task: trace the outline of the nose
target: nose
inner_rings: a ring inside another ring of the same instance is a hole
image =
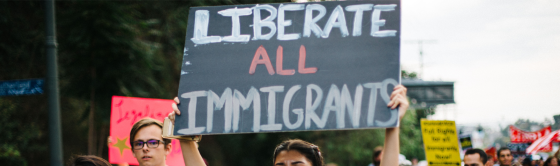
[[[147,144],[143,144],[142,149],[144,151],[148,151],[149,149]]]

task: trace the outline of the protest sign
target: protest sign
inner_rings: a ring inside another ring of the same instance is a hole
[[[550,133],[551,133],[551,127],[549,126],[543,128],[537,131],[532,132],[524,131],[512,125],[509,126],[510,141],[513,143],[521,143],[532,142]]]
[[[526,155],[526,149],[532,144],[530,143],[508,143],[507,146],[511,151],[512,155],[515,157],[522,156]]]
[[[429,166],[461,166],[461,159],[459,150],[459,146],[455,123],[454,121],[437,121],[427,120],[421,119],[421,127],[426,157]]]
[[[164,118],[171,112],[173,111],[171,105],[175,101],[171,100],[157,99],[141,98],[117,96],[113,96],[112,99],[111,111],[110,132],[113,144],[109,146],[109,162],[113,164],[126,163],[133,165],[139,165],[135,157],[134,159],[129,141],[129,137],[131,129],[134,123],[146,117],[149,117],[163,122]],[[166,158],[167,165],[171,165],[184,166],[184,162],[180,145],[178,140],[172,140],[172,146],[171,153]]]
[[[473,147],[472,144],[471,136],[469,135],[461,137],[460,137],[459,141],[460,140],[462,150],[464,150],[469,149]]]
[[[390,0],[376,1],[291,3],[204,7],[194,7],[190,9],[178,95],[181,101],[179,108],[183,113],[176,119],[174,131],[175,135],[186,135],[321,130],[393,127],[398,126],[398,111],[386,107],[391,91],[400,81],[399,45],[400,39],[400,1]]]

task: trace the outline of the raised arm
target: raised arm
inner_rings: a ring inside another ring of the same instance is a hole
[[[400,153],[399,150],[400,146],[399,145],[399,126],[394,128],[388,128],[386,129],[384,145],[383,154],[381,161],[380,166],[399,166],[399,160],[398,158]],[[399,108],[399,122],[401,121],[405,114],[409,106],[408,99],[407,101],[406,93],[407,89],[401,85],[397,85],[394,89],[391,95],[391,100],[388,104],[388,107],[391,107],[391,109]]]
[[[196,141],[185,140],[179,139],[180,141],[181,148],[183,155],[185,166],[204,166],[206,165],[198,149],[198,145]],[[180,103],[179,98],[175,97],[174,100],[176,103],[171,104],[174,111],[169,114],[168,117],[174,125],[175,115],[180,115],[181,113],[176,105]]]

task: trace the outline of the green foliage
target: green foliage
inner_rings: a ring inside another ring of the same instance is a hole
[[[400,136],[400,150],[401,154],[405,155],[409,160],[416,158],[420,160],[424,160],[425,156],[422,137],[420,126],[420,119],[417,114],[420,111],[416,110],[409,110],[403,119],[401,123],[400,130],[401,135]]]
[[[407,72],[406,70],[402,70],[401,73],[401,77],[407,79],[417,79],[417,73],[415,72]]]
[[[30,149],[46,149],[46,145],[35,145],[34,147],[30,147],[31,142],[40,142],[36,139],[43,137],[44,135],[37,123],[30,120],[35,118],[33,117],[28,117],[17,109],[21,108],[21,104],[27,102],[21,102],[22,100],[6,98],[0,98],[0,131],[3,131],[0,135],[0,162],[9,165],[28,165],[23,155]]]

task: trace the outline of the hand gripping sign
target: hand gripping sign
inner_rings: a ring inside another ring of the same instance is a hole
[[[112,99],[111,111],[110,134],[113,143],[109,145],[109,162],[113,164],[126,163],[133,165],[138,165],[137,159],[133,157],[129,140],[130,131],[134,123],[145,117],[149,117],[163,122],[164,118],[171,112],[173,111],[171,105],[175,101],[171,100],[157,99],[141,98],[117,96],[113,96]],[[172,140],[172,152],[167,156],[166,161],[167,165],[185,166],[179,142],[178,140]]]
[[[183,114],[177,116],[173,133],[177,135],[194,135],[315,130],[331,130],[394,127],[398,125],[398,112],[386,107],[391,92],[400,80],[399,50],[400,44],[400,0],[375,0],[373,1],[293,3],[246,5],[207,7],[194,7],[190,9],[178,94],[181,101],[179,108]]]

